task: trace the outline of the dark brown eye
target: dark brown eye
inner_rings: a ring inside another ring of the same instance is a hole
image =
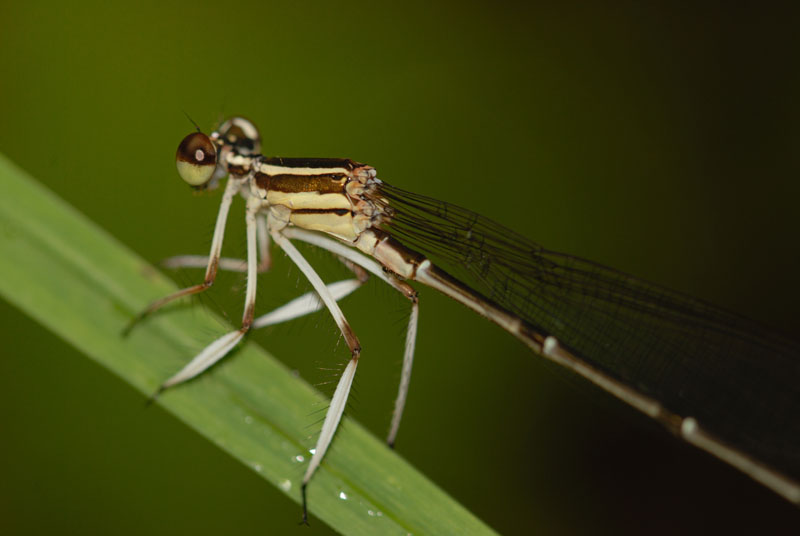
[[[184,181],[193,187],[202,186],[210,180],[216,168],[217,157],[216,148],[208,136],[198,131],[185,137],[180,144],[176,153],[176,163],[179,174]]]

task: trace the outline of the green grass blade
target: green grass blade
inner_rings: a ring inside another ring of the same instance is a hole
[[[184,349],[196,343],[196,334],[217,330],[220,321],[206,311],[180,307],[152,318],[125,339],[119,335],[126,322],[150,301],[174,290],[174,284],[97,226],[0,155],[0,294],[57,335],[146,394],[151,394],[160,383],[189,360]],[[302,454],[308,460],[307,416],[327,403],[320,394],[255,345],[247,344],[222,366],[162,396],[160,403],[170,412],[299,502],[299,482],[304,466],[294,458]],[[348,421],[337,436],[335,444],[308,490],[311,512],[340,532],[350,534],[484,534],[492,531],[354,421]]]

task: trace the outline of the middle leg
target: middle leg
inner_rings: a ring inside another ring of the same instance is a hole
[[[342,258],[362,267],[394,288],[412,302],[412,307],[407,330],[401,376],[389,433],[387,437],[387,444],[393,449],[406,403],[413,363],[417,330],[419,318],[419,305],[418,292],[412,287],[386,271],[376,262],[357,251],[339,242],[317,233],[293,227],[284,229],[283,234],[288,238],[302,241],[327,250]]]

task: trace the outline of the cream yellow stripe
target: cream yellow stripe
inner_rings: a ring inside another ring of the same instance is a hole
[[[303,168],[298,168],[273,165],[264,163],[260,163],[257,170],[268,175],[290,175],[305,176],[329,174],[350,174],[350,171],[342,167],[325,167],[313,168],[309,167]]]
[[[267,192],[267,202],[271,205],[283,205],[293,210],[302,209],[319,209],[323,210],[338,209],[345,209],[349,210],[353,207],[347,197],[341,194],[320,194],[316,192],[284,192],[269,190]]]

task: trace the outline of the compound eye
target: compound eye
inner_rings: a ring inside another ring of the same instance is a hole
[[[212,177],[216,168],[217,158],[216,148],[208,136],[198,131],[185,137],[178,147],[176,155],[176,163],[179,174],[184,181],[194,187],[200,187],[207,183]]]

